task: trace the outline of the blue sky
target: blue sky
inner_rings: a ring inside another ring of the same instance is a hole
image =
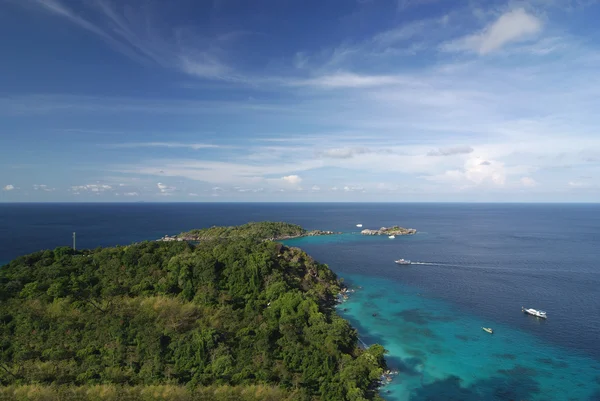
[[[600,5],[593,1],[576,0],[482,1],[412,0],[377,1],[209,0],[198,1],[90,0],[0,0],[0,201],[512,201],[599,201],[600,193],[600,32],[597,27]]]

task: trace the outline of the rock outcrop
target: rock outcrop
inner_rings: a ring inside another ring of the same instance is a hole
[[[388,227],[382,227],[378,230],[366,229],[362,230],[361,233],[363,235],[409,235],[415,234],[418,230],[411,228],[405,228],[397,226],[386,228]]]

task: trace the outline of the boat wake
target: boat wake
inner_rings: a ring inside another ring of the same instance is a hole
[[[416,265],[422,265],[441,266],[445,266],[456,267],[460,267],[460,265],[449,264],[432,262],[416,262],[414,261],[410,263]]]
[[[461,269],[476,269],[490,271],[511,271],[518,270],[510,267],[492,266],[472,265],[454,264],[445,263],[429,262],[418,262],[412,261],[411,264],[416,265],[435,266],[456,268]],[[546,273],[549,270],[545,270]]]
[[[440,266],[443,267],[450,267],[466,269],[490,269],[489,267],[469,265],[455,264],[444,263],[430,262],[414,262],[414,261],[410,263],[413,265]],[[500,269],[495,267],[491,269]]]

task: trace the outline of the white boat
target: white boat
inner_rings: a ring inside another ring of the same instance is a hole
[[[525,309],[527,308],[522,307],[522,311],[525,313],[538,317],[543,318],[547,318],[546,312],[541,310],[537,310],[532,308]]]
[[[391,235],[387,238],[392,239],[396,238],[395,237],[395,235]]]
[[[356,224],[356,227],[361,228],[364,226],[361,224]]]
[[[482,327],[483,330],[490,334],[493,334],[493,329],[491,328]]]
[[[395,263],[401,265],[410,265],[411,263],[411,261],[410,260],[400,259],[398,260],[396,260]]]

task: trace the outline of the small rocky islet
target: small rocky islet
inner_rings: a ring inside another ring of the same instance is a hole
[[[378,230],[374,229],[365,229],[361,231],[361,235],[388,235],[386,236],[395,235],[411,235],[416,234],[417,230],[412,228],[406,228],[398,226],[394,226],[390,227],[382,227]]]

